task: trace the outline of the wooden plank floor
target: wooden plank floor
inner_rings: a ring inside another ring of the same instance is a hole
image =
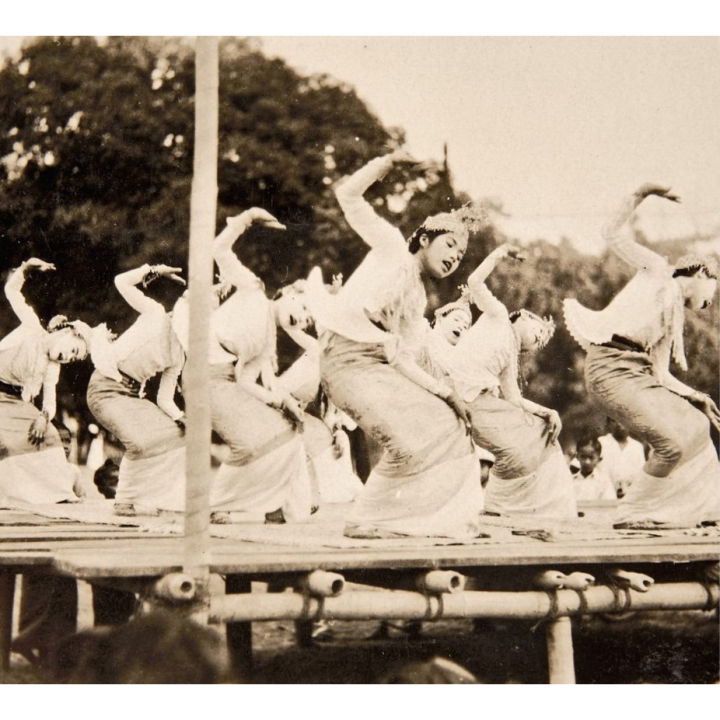
[[[659,534],[654,538],[640,532],[637,538],[605,532],[596,542],[589,536],[561,536],[550,542],[528,537],[515,538],[509,543],[426,545],[416,539],[410,547],[402,541],[379,541],[377,547],[342,548],[292,545],[227,538],[212,538],[210,552],[211,572],[234,574],[298,572],[319,568],[336,570],[406,568],[472,568],[532,565],[572,566],[611,563],[683,563],[718,560],[720,556],[720,535],[715,530],[702,534]],[[0,567],[19,569],[31,566],[47,566],[79,578],[156,576],[180,569],[182,564],[182,537],[143,528],[42,518],[31,514],[0,510]],[[265,537],[272,538],[271,528],[264,531]]]

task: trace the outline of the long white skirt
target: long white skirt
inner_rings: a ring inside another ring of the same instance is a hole
[[[212,482],[210,490],[210,506],[213,511],[240,513],[238,520],[263,522],[265,513],[282,509],[286,522],[306,521],[310,516],[312,501],[312,491],[306,464],[305,450],[301,437],[279,411],[258,400],[235,382],[233,368],[231,364],[211,365],[211,384],[210,388],[212,427],[229,446],[229,457],[220,467]]]
[[[470,438],[453,410],[442,400],[410,380],[387,362],[382,345],[356,343],[338,335],[332,335],[321,358],[321,371],[323,383],[332,402],[351,417],[365,432],[383,447],[383,455],[355,500],[345,533],[355,536],[380,534],[384,531],[405,535],[468,538],[476,536],[479,530],[479,514],[482,510],[482,492],[479,467]]]
[[[577,517],[577,511],[572,477],[566,460],[559,446],[555,444],[549,451],[535,472],[511,479],[499,478],[491,470],[489,480],[485,489],[485,507],[487,511],[510,517],[525,517],[529,516],[559,519],[572,519]]]
[[[319,504],[350,503],[362,489],[363,483],[353,470],[349,439],[343,430],[337,432],[337,442],[342,453],[337,458],[331,431],[325,423],[317,417],[306,414],[302,439],[306,452],[312,483],[317,492]]]
[[[642,474],[634,478],[618,506],[617,522],[634,522],[651,521],[687,527],[691,527],[703,521],[720,521],[720,464],[713,444],[709,438],[703,450],[674,469],[668,477],[662,478]]]
[[[185,506],[185,446],[183,432],[155,403],[138,397],[120,383],[95,371],[91,377],[87,393],[88,406],[98,422],[121,441],[125,449],[125,454],[121,460],[115,502],[134,504],[137,512],[160,510],[183,511]]]
[[[33,421],[40,416],[40,412],[32,405],[8,393],[0,392],[0,505],[31,504],[74,502],[79,500],[73,491],[74,475],[72,466],[67,462],[58,432],[52,425],[48,424],[45,439],[38,447],[28,441],[28,432]]]

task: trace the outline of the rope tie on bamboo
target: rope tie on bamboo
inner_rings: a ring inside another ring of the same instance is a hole
[[[559,605],[557,593],[557,590],[544,590],[549,599],[549,606],[547,614],[530,628],[530,632],[536,632],[541,625],[547,622],[551,622],[555,620],[559,617]]]
[[[434,621],[442,618],[444,611],[444,601],[442,593],[434,594],[424,594],[426,601],[426,609],[425,614],[423,617],[423,621]],[[433,605],[432,601],[434,598],[437,602],[437,610],[433,613]]]
[[[315,621],[322,619],[324,609],[325,597],[312,595],[308,590],[303,590],[301,594],[303,599],[302,610],[302,618],[305,619]],[[315,612],[311,614],[311,604],[312,600],[317,600],[317,608]]]
[[[577,589],[575,591],[578,596],[579,602],[579,608],[578,615],[581,617],[585,616],[588,612],[588,603],[586,594],[585,590]]]
[[[706,580],[701,582],[701,584],[705,590],[707,596],[706,603],[703,609],[703,611],[709,612],[715,610],[717,607],[717,601],[714,595],[713,590],[717,585],[711,581]]]
[[[632,599],[629,587],[620,587],[614,584],[610,584],[609,587],[613,593],[615,609],[612,611],[613,613],[622,614],[628,611],[632,605]],[[624,596],[623,600],[621,600],[621,592]]]

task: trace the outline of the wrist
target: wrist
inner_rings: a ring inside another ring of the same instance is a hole
[[[435,394],[441,398],[445,400],[449,399],[453,393],[453,389],[448,385],[442,382],[438,382]]]

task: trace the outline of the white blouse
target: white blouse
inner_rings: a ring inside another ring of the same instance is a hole
[[[453,362],[449,370],[457,391],[462,399],[467,402],[473,402],[482,392],[489,392],[497,396],[501,393],[504,378],[509,373],[513,378],[517,378],[518,345],[506,307],[494,296],[483,282],[475,283],[470,276],[468,283],[475,304],[482,310],[483,314],[460,338],[453,350]]]
[[[170,418],[177,419],[183,415],[173,400],[178,377],[182,370],[185,359],[183,348],[173,329],[170,318],[162,305],[147,296],[135,286],[140,283],[148,270],[148,265],[123,273],[115,278],[116,286],[125,299],[140,315],[130,328],[112,342],[98,342],[96,346],[91,348],[91,355],[98,370],[108,377],[120,381],[122,373],[141,383],[141,396],[146,381],[162,372],[157,397],[157,404]]]
[[[603,231],[603,236],[611,249],[622,259],[637,269],[635,276],[626,284],[603,310],[590,310],[574,299],[565,299],[564,304],[564,313],[568,330],[586,351],[591,344],[599,345],[611,341],[614,334],[625,338],[643,347],[649,352],[665,342],[675,359],[683,369],[687,368],[683,345],[684,301],[681,286],[672,278],[673,268],[664,258],[628,237],[620,236],[618,222],[612,222]]]
[[[272,303],[266,296],[263,284],[258,277],[242,264],[233,252],[229,252],[215,257],[224,282],[234,285],[236,292],[214,310],[210,322],[210,341],[209,359],[211,364],[233,362],[243,367],[257,367],[258,373],[263,366],[270,366],[276,370],[276,341],[277,333]]]
[[[317,322],[324,328],[357,342],[378,343],[390,346],[398,340],[390,335],[416,339],[424,333],[424,313],[427,303],[426,293],[417,266],[400,231],[378,215],[362,195],[392,163],[385,156],[373,160],[342,182],[336,190],[337,199],[349,224],[371,248],[368,253],[337,294],[328,296],[311,308]],[[375,323],[381,324],[385,330],[381,329]]]
[[[15,314],[21,320],[21,325],[0,340],[0,381],[7,384],[21,387],[23,400],[28,403],[38,396],[44,384],[52,381],[57,382],[59,375],[59,365],[49,360],[47,346],[48,333],[42,326],[39,319],[32,308],[27,304],[22,294],[22,288],[25,278],[22,270],[17,270],[9,276],[5,286],[5,294]]]

